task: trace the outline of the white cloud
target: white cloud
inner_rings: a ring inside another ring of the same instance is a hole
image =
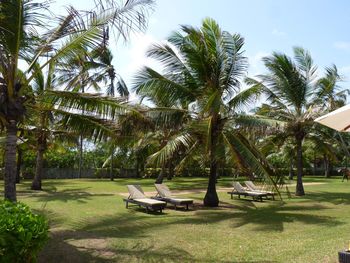
[[[348,51],[350,51],[350,42],[342,41],[338,41],[333,43],[333,47],[335,47],[337,49]]]
[[[249,76],[254,76],[260,74],[262,74],[264,71],[264,65],[262,61],[262,57],[263,58],[270,55],[269,53],[262,51],[260,51],[251,56],[248,56],[249,64]]]
[[[282,37],[287,35],[287,33],[283,31],[281,31],[277,29],[273,29],[272,33],[271,31],[272,35]]]
[[[143,66],[150,66],[150,67],[154,66],[154,61],[149,58],[146,57],[146,52],[151,45],[157,41],[152,35],[144,34],[136,34],[130,41],[132,44],[129,49],[127,53],[127,55],[129,58],[128,63],[125,68],[125,71],[130,74],[133,74]]]
[[[340,75],[345,79],[343,80],[349,80],[350,78],[349,79],[350,73],[350,66],[342,66],[344,67],[340,67],[339,70]]]
[[[122,76],[130,90],[132,86],[133,79],[136,74],[143,66],[147,66],[158,70],[159,66],[157,62],[147,57],[146,54],[147,51],[152,44],[158,42],[156,38],[150,34],[139,33],[132,35],[128,46],[122,45],[118,46],[116,53],[115,64],[117,65],[117,69],[118,73]],[[134,101],[137,100],[136,94],[132,93],[130,95],[130,100]]]
[[[149,24],[152,25],[157,24],[158,23],[158,19],[154,17],[151,17],[149,20]]]

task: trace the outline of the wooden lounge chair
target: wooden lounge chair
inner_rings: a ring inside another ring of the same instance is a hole
[[[185,206],[187,211],[189,209],[189,205],[193,205],[193,199],[178,198],[173,196],[170,190],[166,185],[162,184],[155,184],[155,187],[158,193],[154,198],[154,199],[164,201],[173,205],[175,205],[174,206],[176,210],[177,206]]]
[[[127,185],[128,190],[129,192],[129,196],[127,199],[123,199],[126,204],[126,208],[128,208],[130,203],[137,205],[140,207],[145,207],[147,212],[150,210],[154,211],[158,211],[158,209],[161,213],[162,211],[166,206],[166,202],[149,198],[146,197],[142,189],[139,185]]]
[[[268,194],[254,191],[245,190],[243,186],[238,182],[233,182],[233,185],[234,189],[230,192],[227,193],[231,195],[231,200],[233,197],[233,195],[238,195],[238,197],[242,196],[246,197],[248,196],[253,198],[253,200],[262,201],[263,201],[262,199],[263,197],[267,197],[267,195]]]
[[[244,181],[245,184],[250,191],[254,191],[258,192],[265,193],[269,196],[271,196],[275,201],[275,193],[271,191],[268,191],[260,189],[251,181]]]

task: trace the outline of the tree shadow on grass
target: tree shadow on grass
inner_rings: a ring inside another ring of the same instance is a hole
[[[160,248],[158,248],[151,244],[142,244],[136,241],[132,247],[126,248],[118,247],[118,245],[112,247],[108,245],[105,237],[99,238],[84,231],[78,240],[77,237],[72,237],[71,231],[59,231],[52,234],[51,239],[39,256],[39,263],[49,262],[53,263],[60,262],[70,263],[71,262],[77,263],[94,262],[99,262],[103,263],[108,262],[133,262],[158,263],[179,262],[208,263],[213,262],[213,260],[204,258],[196,259],[191,255],[191,253],[183,249],[177,248],[171,245],[166,245]],[[215,262],[222,263],[244,263],[253,262],[255,261],[233,261],[215,260]],[[271,263],[274,261],[256,261],[256,262],[267,263]]]
[[[295,205],[288,205],[284,206],[279,204],[269,206],[257,209],[245,206],[237,208],[242,212],[233,224],[233,227],[240,227],[249,224],[253,224],[255,231],[271,232],[272,231],[282,232],[284,229],[284,224],[288,223],[299,222],[308,225],[317,225],[331,227],[335,227],[344,223],[330,216],[325,216],[316,214],[317,212],[328,208],[321,205],[305,205],[301,206]]]
[[[228,203],[222,203],[220,207],[213,209],[196,206],[196,210],[189,214],[185,211],[175,211],[170,214],[159,215],[155,217],[148,214],[141,215],[137,210],[130,211],[111,217],[105,217],[99,218],[93,221],[79,221],[76,226],[81,231],[87,231],[98,235],[117,238],[144,237],[151,232],[168,225],[189,225],[194,224],[198,225],[213,224],[230,219],[232,228],[236,228],[248,224],[254,224],[257,231],[275,231],[279,232],[283,231],[285,223],[298,222],[310,225],[319,225],[333,227],[343,223],[330,216],[324,216],[315,214],[315,212],[329,208],[321,205],[302,205],[304,206],[275,204],[262,207],[257,207],[254,205],[232,205]]]
[[[350,192],[312,192],[308,193],[304,196],[301,198],[314,201],[330,203],[335,205],[344,204],[349,205],[350,203]]]
[[[41,252],[38,257],[38,263],[45,263],[49,262],[54,263],[62,263],[60,262],[69,263],[75,263],[96,262],[113,262],[113,261],[106,259],[100,257],[96,255],[91,251],[83,250],[80,249],[76,246],[69,243],[66,239],[63,231],[58,233],[54,233],[50,235],[50,239]]]
[[[47,192],[44,194],[38,195],[34,195],[35,198],[37,198],[37,201],[42,202],[56,201],[60,201],[65,203],[71,201],[75,201],[81,203],[86,203],[87,200],[91,200],[94,197],[99,197],[114,196],[114,194],[100,193],[101,194],[94,193],[94,194],[88,191],[91,187],[87,187],[83,188],[80,188],[66,189],[58,191],[53,191]]]
[[[283,231],[285,223],[298,222],[308,225],[320,225],[330,227],[334,227],[342,223],[332,217],[317,215],[318,210],[330,209],[324,206],[308,204],[298,205],[285,205],[281,203],[275,203],[262,207],[257,207],[254,203],[242,201],[234,204],[222,202],[219,208],[206,208],[196,203],[196,210],[191,212],[175,211],[155,216],[151,214],[142,213],[138,210],[133,209],[121,211],[113,216],[86,219],[82,218],[73,225],[74,230],[57,230],[52,233],[52,237],[42,254],[39,262],[128,262],[128,258],[133,259],[137,262],[212,262],[205,259],[194,260],[189,251],[169,246],[161,248],[145,247],[147,243],[139,244],[158,231],[171,226],[178,226],[182,229],[186,229],[186,225],[200,225],[217,224],[223,221],[229,220],[228,228],[234,229],[252,223],[255,231],[269,232],[274,231],[279,232]],[[135,240],[135,246],[126,247],[110,246],[108,240],[118,239]],[[90,245],[93,241],[98,245]],[[100,247],[101,242],[107,244]],[[65,255],[70,255],[68,259]]]

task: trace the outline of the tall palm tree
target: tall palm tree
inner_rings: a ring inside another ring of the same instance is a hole
[[[52,111],[44,110],[46,111],[34,111],[33,113],[37,115],[32,118],[36,124],[35,133],[37,142],[36,143],[36,163],[35,172],[31,187],[32,190],[42,190],[41,181],[43,170],[44,153],[46,149],[47,144],[47,140],[50,132],[50,123],[54,120],[54,116]],[[46,91],[53,90],[55,86],[56,79],[54,74],[55,68],[53,61],[49,66],[47,73],[47,77],[45,78],[43,71],[39,69],[38,63],[35,68],[35,75],[32,82],[32,87],[34,95],[34,100],[40,98],[42,94]],[[41,102],[39,100],[36,104]]]
[[[79,53],[75,56],[71,57],[65,62],[58,65],[57,69],[60,73],[59,80],[60,85],[64,85],[66,90],[85,93],[88,89],[92,87],[95,91],[99,91],[100,87],[98,79],[101,77],[94,72],[98,70],[99,65],[96,64],[91,55],[99,54],[96,52],[92,52],[86,48],[84,51]],[[78,145],[80,154],[79,155],[79,167],[78,178],[81,178],[82,174],[83,162],[83,147],[84,137],[82,132],[79,137],[79,141]]]
[[[189,26],[181,26],[182,31],[174,33],[167,39],[167,43],[153,45],[147,53],[149,57],[156,59],[162,66],[162,71],[158,72],[152,68],[146,67],[136,75],[135,84],[136,93],[143,97],[155,99],[168,107],[152,109],[152,114],[159,113],[166,122],[173,114],[183,114],[182,122],[176,134],[169,138],[165,146],[151,157],[151,160],[164,164],[178,152],[184,152],[186,156],[198,149],[205,150],[210,167],[210,172],[207,191],[204,200],[204,206],[218,206],[219,200],[216,190],[217,167],[218,161],[225,149],[230,152],[232,160],[244,164],[257,173],[269,176],[272,172],[260,154],[248,140],[238,131],[244,120],[254,118],[250,116],[243,116],[239,114],[241,107],[247,104],[257,97],[258,88],[251,88],[240,92],[241,81],[247,71],[247,60],[242,49],[244,44],[243,38],[238,34],[233,35],[221,29],[213,19],[206,18],[199,29]]]
[[[16,153],[17,125],[25,116],[26,106],[29,83],[34,79],[33,67],[38,62],[41,69],[45,68],[53,61],[64,60],[89,46],[92,50],[100,44],[104,36],[104,28],[108,25],[113,28],[125,38],[131,30],[145,27],[147,8],[153,2],[149,0],[138,0],[128,1],[122,6],[116,6],[113,1],[97,1],[96,9],[89,12],[79,12],[73,8],[68,9],[68,15],[57,18],[57,25],[45,32],[45,28],[51,18],[45,16],[45,12],[49,7],[46,2],[37,2],[33,0],[10,0],[1,2],[0,7],[0,107],[0,126],[6,130],[5,161],[5,198],[16,202],[16,188],[15,184],[16,166]],[[19,70],[19,64],[21,60],[29,62],[25,71]]]
[[[284,54],[275,52],[270,56],[262,58],[268,73],[264,75],[257,76],[258,79],[247,78],[247,83],[254,87],[262,87],[267,97],[268,104],[264,104],[260,112],[269,117],[284,123],[281,130],[285,137],[293,137],[296,148],[296,158],[297,176],[296,195],[301,196],[305,194],[302,181],[303,171],[302,143],[305,137],[309,132],[312,127],[316,112],[316,104],[314,99],[317,91],[316,86],[316,66],[314,66],[311,56],[307,51],[297,46],[294,50],[294,60]]]

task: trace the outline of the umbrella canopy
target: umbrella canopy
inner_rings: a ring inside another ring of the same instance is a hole
[[[315,121],[338,131],[350,131],[350,104],[349,104],[338,109],[325,115],[315,119]]]

